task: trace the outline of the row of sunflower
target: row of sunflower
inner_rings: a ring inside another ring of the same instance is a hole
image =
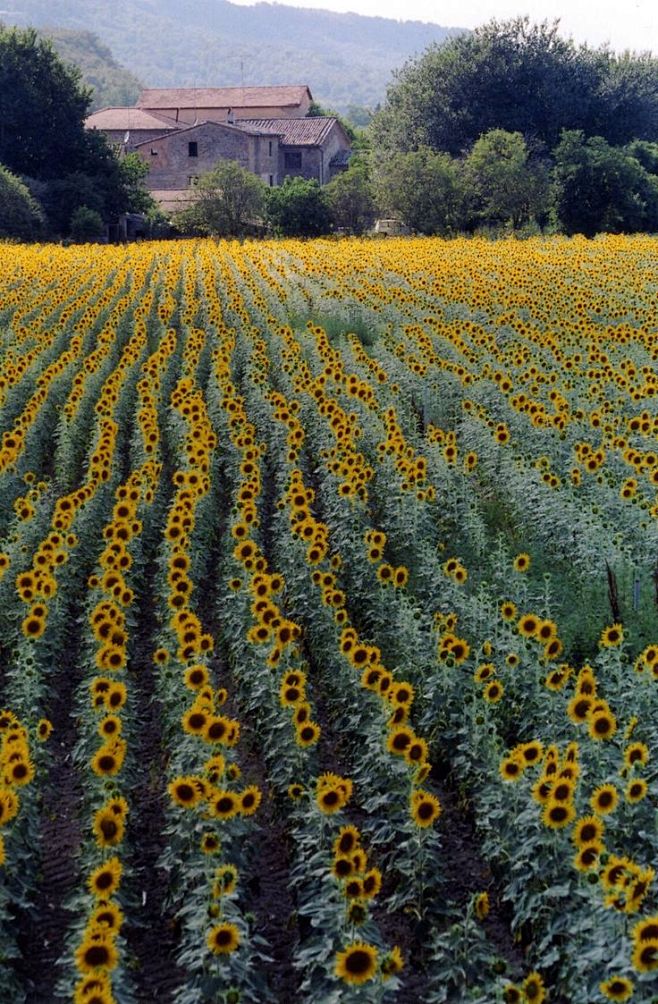
[[[397,982],[391,979],[404,966],[399,948],[387,950],[377,926],[369,919],[368,906],[382,886],[380,869],[369,867],[356,827],[344,824],[333,839],[336,864],[317,882],[317,864],[331,840],[330,822],[343,816],[352,798],[353,781],[329,771],[314,779],[317,766],[315,747],[321,737],[319,728],[307,720],[311,708],[306,695],[307,676],[300,627],[284,615],[278,593],[286,587],[282,576],[272,572],[255,536],[261,531],[258,462],[264,448],[256,442],[254,425],[246,419],[245,405],[253,416],[269,403],[259,398],[258,377],[269,369],[266,346],[254,331],[239,349],[245,396],[243,401],[231,383],[224,357],[219,372],[223,392],[224,434],[232,441],[237,455],[228,475],[235,486],[235,513],[232,534],[236,543],[226,563],[236,562],[242,577],[231,577],[228,586],[233,612],[224,611],[227,644],[233,655],[244,703],[273,738],[267,753],[270,779],[283,795],[288,781],[287,795],[293,801],[296,826],[291,828],[298,864],[294,872],[299,913],[310,919],[319,936],[302,940],[296,954],[304,966],[303,992],[312,995],[324,992],[328,974],[356,987],[368,983],[368,991],[378,995],[385,989],[396,990]],[[296,755],[281,756],[283,745],[275,740],[281,707],[292,709],[296,735]],[[294,458],[302,440],[294,421],[287,426],[283,449]],[[251,595],[251,614],[267,628],[262,635],[252,628],[244,634],[241,626],[248,620]],[[327,946],[336,944],[332,973],[327,974]],[[310,683],[319,688],[322,665],[316,664]],[[274,670],[281,672],[281,686],[267,686]],[[247,594],[240,608],[236,607],[240,592]],[[348,868],[352,880],[344,883]],[[241,578],[247,573],[249,589]],[[357,927],[362,940],[354,938]],[[268,610],[274,616],[261,618]]]

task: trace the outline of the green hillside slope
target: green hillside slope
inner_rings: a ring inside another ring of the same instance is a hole
[[[2,0],[1,19],[9,24],[64,28],[96,33],[122,65],[150,86],[240,85],[308,82],[317,100],[343,110],[348,104],[373,105],[382,100],[392,71],[432,42],[440,41],[459,31],[429,24],[302,9],[264,2],[247,8],[221,0],[115,0],[112,4],[99,0]]]

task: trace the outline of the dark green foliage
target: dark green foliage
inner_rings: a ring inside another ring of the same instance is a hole
[[[383,162],[378,171],[377,180],[377,202],[381,215],[399,218],[413,231],[423,234],[447,234],[463,226],[463,209],[464,195],[459,166],[448,154],[435,152],[424,147],[414,152],[400,153]]]
[[[47,39],[41,38],[32,28],[24,31],[0,29],[0,158],[10,170],[28,179],[32,191],[44,205],[51,235],[67,235],[74,211],[83,206],[98,213],[106,223],[127,211],[147,211],[154,205],[143,184],[147,169],[135,154],[119,161],[101,133],[83,129],[91,93],[82,85],[79,70],[64,64]]]
[[[314,180],[287,177],[282,186],[268,190],[267,209],[268,220],[277,234],[284,236],[302,236],[311,237],[325,235],[331,230],[332,217],[327,192]]]
[[[103,234],[104,228],[102,217],[99,212],[86,206],[79,206],[73,213],[71,217],[69,230],[71,238],[75,241],[81,243],[98,239]]]
[[[24,240],[36,239],[42,231],[43,225],[43,214],[40,207],[25,185],[5,168],[0,164],[0,238],[16,238]]]
[[[266,187],[258,178],[234,161],[222,159],[213,170],[200,178],[196,190],[199,197],[192,206],[180,213],[175,222],[182,233],[204,233],[219,237],[241,236],[252,231],[259,224],[264,211]]]
[[[647,56],[617,56],[605,49],[593,50],[559,37],[557,22],[532,24],[524,17],[500,23],[495,20],[470,33],[429,48],[423,55],[407,64],[389,89],[386,106],[372,124],[377,147],[405,152],[423,145],[457,155],[464,154],[481,135],[495,128],[519,133],[551,149],[558,143],[562,129],[582,129],[586,135],[601,135],[612,143],[622,144],[636,138],[658,140],[658,61]]]
[[[498,129],[489,132],[478,139],[464,164],[464,178],[469,208],[467,215],[475,222],[491,225],[504,224],[516,229],[534,220],[545,218],[548,213],[550,195],[548,166],[539,158],[530,158],[523,136],[519,133],[510,133]]]
[[[81,83],[80,73],[60,60],[50,43],[31,29],[24,31],[0,29],[0,161],[15,173],[36,178],[53,178],[78,169],[88,153],[83,123],[90,101],[90,93]]]
[[[354,158],[348,170],[337,175],[325,188],[335,225],[356,234],[361,234],[373,223],[375,208],[370,177],[366,162],[363,158]]]
[[[156,3],[139,0],[53,0],[2,0],[3,18],[12,22],[50,28],[55,20],[59,27],[95,32],[122,64],[150,86],[206,86],[249,85],[308,82],[317,98],[341,110],[351,103],[374,105],[383,99],[391,71],[417,52],[458,32],[431,24],[302,9],[265,3],[242,7],[222,0],[160,0]]]
[[[658,229],[658,179],[646,171],[641,162],[624,149],[612,147],[601,137],[585,138],[581,131],[569,131],[564,133],[555,151],[555,164],[554,173],[556,209],[561,225],[568,234],[577,233],[593,236],[598,232],[633,232]]]

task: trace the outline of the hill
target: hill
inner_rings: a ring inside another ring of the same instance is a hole
[[[308,82],[316,100],[344,111],[350,104],[372,106],[383,100],[392,71],[433,42],[440,42],[461,31],[432,24],[297,8],[267,2],[244,8],[223,0],[116,0],[110,5],[104,0],[59,0],[54,7],[51,0],[1,0],[0,18],[7,24],[52,28],[96,33],[124,67],[150,86],[245,85]]]
[[[84,82],[93,88],[92,111],[110,105],[129,105],[134,103],[142,86],[138,78],[115,60],[111,51],[93,32],[63,28],[52,28],[41,33],[51,38],[60,56],[68,62],[75,63],[82,72]]]

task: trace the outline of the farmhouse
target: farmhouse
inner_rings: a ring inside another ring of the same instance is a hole
[[[234,160],[272,186],[281,184],[286,176],[299,176],[325,184],[337,173],[346,168],[350,154],[350,139],[336,117],[308,116],[313,98],[308,87],[296,85],[267,87],[146,89],[141,92],[136,106],[105,108],[93,113],[86,121],[87,128],[101,130],[121,153],[135,152],[149,165],[147,186],[164,210],[170,210],[190,201],[199,176],[211,170],[221,158]]]

